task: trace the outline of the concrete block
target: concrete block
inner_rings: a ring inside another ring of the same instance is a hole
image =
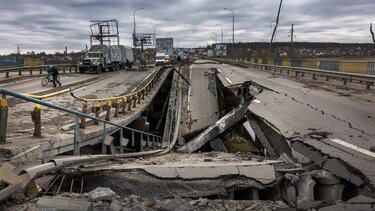
[[[120,146],[127,146],[127,144],[128,144],[130,140],[125,138],[122,139],[120,144],[122,145]]]
[[[92,200],[96,201],[103,200],[112,200],[115,196],[116,194],[110,188],[102,187],[98,187],[92,191],[89,192],[89,194]]]
[[[47,211],[45,210],[52,211],[58,210],[65,211],[91,211],[93,210],[93,206],[92,202],[90,202],[74,200],[68,198],[66,199],[62,198],[58,198],[42,197],[37,202],[37,209],[40,210]]]

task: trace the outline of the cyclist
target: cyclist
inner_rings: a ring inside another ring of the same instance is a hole
[[[55,66],[51,65],[50,64],[50,68],[48,72],[48,73],[52,75],[52,82],[55,88],[56,86],[56,81],[59,85],[60,87],[61,85],[60,81],[57,80],[57,76],[59,75],[58,69]]]

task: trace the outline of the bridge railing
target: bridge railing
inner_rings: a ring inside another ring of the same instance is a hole
[[[8,105],[6,96],[11,96],[26,101],[35,103],[40,106],[40,105],[44,106],[74,115],[75,119],[74,138],[74,149],[73,149],[75,156],[80,154],[79,128],[79,118],[81,117],[88,118],[103,124],[102,135],[102,153],[106,155],[106,148],[105,141],[108,133],[107,130],[107,125],[114,126],[120,130],[120,143],[124,140],[124,132],[127,131],[131,133],[131,141],[133,145],[135,142],[135,135],[140,133],[142,142],[145,138],[148,141],[161,142],[162,138],[163,137],[152,134],[134,129],[127,127],[93,116],[77,111],[47,102],[37,99],[15,92],[2,88],[0,88],[0,93],[2,96],[1,100],[0,115],[0,143],[4,143],[6,140],[6,133],[8,110]],[[122,150],[120,144],[120,150],[122,154]]]
[[[77,96],[72,92],[70,92],[71,96],[83,103],[82,113],[87,113],[90,111],[94,113],[96,118],[100,118],[100,111],[102,110],[106,111],[105,120],[110,121],[111,111],[114,107],[114,117],[118,117],[119,113],[125,114],[133,108],[136,108],[137,104],[140,104],[142,100],[144,100],[146,95],[147,97],[151,91],[161,78],[166,69],[167,68],[161,67],[157,73],[153,75],[151,79],[143,82],[138,89],[131,93],[126,95],[119,96],[107,98],[103,98],[99,99],[95,98],[90,99],[86,98],[82,98]],[[80,122],[79,127],[83,129],[86,127],[86,119],[83,115]],[[98,121],[94,121],[95,125],[99,124]],[[89,104],[91,104],[91,109],[89,108]]]
[[[226,62],[227,63],[244,67],[250,67],[273,71],[276,72],[285,73],[288,75],[292,72],[294,72],[295,76],[301,75],[303,78],[305,74],[310,74],[315,81],[319,77],[325,78],[327,82],[328,81],[333,78],[342,80],[344,85],[346,85],[348,81],[357,81],[361,83],[365,83],[366,89],[370,89],[371,85],[375,84],[375,75],[360,74],[354,73],[341,72],[326,70],[308,68],[298,67],[282,66],[278,65],[262,64],[252,62],[240,61],[232,61],[224,60],[220,59],[220,60],[216,59],[216,61]]]
[[[28,75],[33,75],[33,73],[37,72],[40,74],[47,71],[48,70],[50,65],[38,65],[36,66],[27,66],[13,67],[0,69],[0,73],[5,73],[5,77],[8,78],[10,77],[10,72],[18,72],[18,75],[20,76],[23,74],[21,73],[27,72],[30,74]],[[76,72],[78,71],[77,66],[76,64],[55,64],[57,65],[53,65],[58,68],[60,72],[64,73],[68,72],[71,73],[72,71]]]

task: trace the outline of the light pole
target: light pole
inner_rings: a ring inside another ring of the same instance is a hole
[[[228,10],[232,12],[232,43],[234,43],[234,14],[233,10],[228,8],[224,8],[224,10]]]
[[[155,24],[154,27],[154,43],[156,47],[156,27],[161,25],[163,24]]]
[[[134,10],[133,15],[133,22],[134,26],[133,31],[133,43],[136,48],[136,26],[135,17],[135,13],[139,10],[144,9],[142,8],[138,8]]]
[[[177,55],[180,55],[178,54],[179,52],[179,45],[178,45],[181,40],[177,40]]]
[[[221,27],[221,43],[223,43],[223,26],[220,24],[215,24],[220,27]]]
[[[214,41],[215,45],[217,42],[217,38],[216,33],[212,32],[211,32],[214,36]]]

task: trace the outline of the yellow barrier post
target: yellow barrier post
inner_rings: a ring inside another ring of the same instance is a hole
[[[110,113],[112,106],[112,102],[110,99],[107,103],[106,108],[106,115],[105,119],[106,121],[110,121]]]
[[[122,112],[120,113],[125,114],[126,112],[126,101],[127,101],[126,97],[123,97],[122,102]]]
[[[128,103],[128,111],[130,111],[132,106],[133,96],[131,96]]]
[[[133,95],[132,97],[133,103],[133,108],[136,108],[137,99],[137,95]]]
[[[34,123],[34,131],[33,136],[41,138],[41,106],[40,104],[36,104],[33,111],[31,113],[32,120]]]
[[[145,87],[141,92],[142,100],[144,100],[145,92]]]
[[[6,141],[6,134],[7,124],[8,110],[8,106],[7,102],[6,95],[2,95],[0,111],[0,143],[5,143]]]
[[[83,129],[85,129],[86,123],[86,117],[82,116],[81,117],[80,128]],[[85,102],[83,106],[82,113],[88,114],[87,113],[87,108],[88,110],[87,102]]]
[[[114,103],[115,110],[114,117],[118,117],[119,109],[120,99],[116,99],[118,100]]]
[[[98,118],[100,117],[100,111],[101,105],[101,101],[98,101],[98,103],[94,110],[95,110],[95,117]],[[100,123],[96,120],[94,120],[94,125],[98,125]]]

